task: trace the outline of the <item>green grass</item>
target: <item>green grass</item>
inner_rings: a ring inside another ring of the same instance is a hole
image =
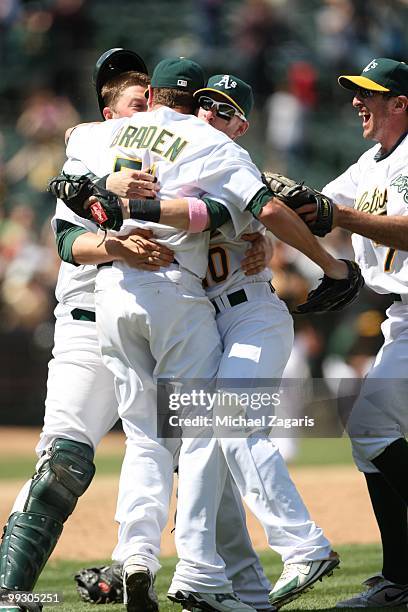
[[[338,465],[353,464],[349,440],[346,436],[345,438],[310,438],[299,440],[299,452],[293,463],[294,466],[309,466]]]
[[[299,453],[292,465],[296,466],[329,465],[352,464],[349,439],[345,438],[310,438],[299,440]],[[6,461],[0,458],[0,480],[27,479],[33,474],[36,461],[36,457],[31,449],[27,449],[27,454],[21,454],[9,457]],[[95,461],[97,469],[97,475],[108,475],[119,474],[122,458],[122,454],[98,455],[97,452]]]
[[[380,570],[381,564],[381,555],[379,547],[372,545],[368,546],[354,545],[355,546],[338,547],[338,551],[341,555],[342,561],[340,570],[336,570],[331,578],[326,578],[322,583],[318,582],[315,588],[291,604],[285,607],[285,610],[321,610],[332,608],[339,599],[343,599],[361,590],[361,583],[364,579]],[[120,605],[106,605],[100,608],[93,608],[88,604],[82,603],[77,596],[72,576],[83,564],[79,562],[54,562],[47,565],[35,590],[41,592],[63,592],[64,603],[46,607],[44,612],[84,612],[92,610],[111,611],[121,612],[125,608]],[[180,607],[174,605],[166,599],[166,593],[170,583],[175,563],[175,559],[162,559],[162,568],[156,578],[156,589],[159,596],[161,612],[178,612]],[[272,580],[276,580],[281,571],[281,562],[274,553],[262,553],[261,559],[268,577]],[[104,563],[104,561],[96,561],[87,567]]]
[[[24,479],[28,479],[34,472],[37,459],[35,455],[20,455],[10,457],[7,461],[0,457],[0,480]],[[97,456],[95,461],[98,475],[106,475],[119,474],[122,461],[122,454],[113,454],[111,455],[105,455]]]

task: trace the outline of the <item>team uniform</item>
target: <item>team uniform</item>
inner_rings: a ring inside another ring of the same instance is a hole
[[[382,324],[384,342],[367,377],[351,415],[349,426],[354,458],[358,468],[365,473],[379,472],[372,461],[399,437],[403,437],[407,429],[407,419],[405,403],[406,389],[404,384],[408,369],[408,253],[386,247],[360,235],[352,234],[352,241],[356,259],[362,270],[367,285],[379,294],[394,294],[395,300],[386,313],[388,318]],[[325,187],[323,191],[337,203],[355,207],[361,211],[378,215],[407,215],[408,205],[406,169],[408,156],[408,137],[404,136],[389,154],[379,157],[380,145],[376,145],[363,154],[357,162],[344,173]],[[393,383],[384,386],[382,379],[395,379]]]
[[[179,114],[165,107],[147,114],[140,113],[129,119],[76,130],[71,138],[81,141],[68,147],[70,155],[81,158],[93,173],[100,175],[110,171],[118,159],[139,160],[143,168],[153,167],[161,187],[160,198],[181,196],[181,186],[185,184],[182,194],[200,197],[204,192],[228,202],[236,235],[246,227],[252,216],[243,211],[262,186],[258,171],[251,163],[247,153],[223,135],[193,117]],[[209,524],[214,525],[227,468],[224,455],[232,457],[233,453],[212,440],[184,439],[180,453],[179,509],[176,537],[180,561],[173,587],[202,592],[226,592],[226,585],[222,560],[213,554],[214,528],[201,532],[197,520],[208,512]],[[258,478],[257,470],[271,453],[271,442],[266,437],[256,440],[234,440],[242,452],[236,454],[236,461],[228,466],[238,486],[267,528],[268,538],[281,553],[285,561],[328,559],[331,547],[319,529],[312,522],[287,474],[282,458],[276,451],[269,462],[274,474],[263,474],[269,483],[265,488]],[[118,305],[129,299],[129,317],[134,304],[137,286],[143,283],[131,279],[146,278],[145,274],[127,270],[119,263],[110,268],[102,269],[98,274],[96,299],[102,346],[106,362],[119,380],[125,384],[125,376],[133,376],[128,367],[124,375],[119,359],[112,368],[113,342],[117,329],[111,322],[121,318]],[[257,362],[262,351],[268,355],[268,377],[280,378],[290,351],[293,333],[290,318],[284,305],[276,305],[273,314],[260,304],[257,316],[275,315],[277,322],[276,328],[269,337],[273,347],[260,346],[251,353],[255,371],[258,367]],[[187,258],[186,237],[181,237],[184,249],[173,231],[158,227],[157,235],[175,250],[176,261],[198,276],[203,274],[201,262]],[[98,164],[98,159],[86,158],[86,143],[96,144],[98,158],[103,148],[98,145],[111,130],[110,166]],[[158,303],[146,303],[143,308],[151,313],[169,342],[167,314]],[[135,352],[135,335],[127,330],[116,343],[126,355]],[[196,354],[189,352],[183,354],[181,361],[169,375],[186,377],[185,366],[192,372],[191,361]],[[241,343],[234,342],[229,357],[228,367],[218,375],[238,376],[232,365],[242,357],[235,353]],[[204,490],[198,492],[196,473],[200,473],[200,483],[219,483],[210,505]],[[192,535],[182,536],[184,526],[197,524],[197,539],[194,557],[190,555]],[[279,492],[278,480],[291,500],[288,516],[282,506],[288,507]],[[264,284],[261,300],[275,299],[268,283]],[[292,541],[283,543],[282,532],[292,527]],[[257,479],[258,489],[251,490],[251,477]],[[150,226],[142,222],[125,222],[124,226],[135,225]],[[154,374],[170,377],[159,368],[154,369]],[[248,469],[248,455],[254,466],[251,476]],[[128,533],[129,553],[135,541]],[[119,284],[125,285],[130,296],[126,296]],[[276,515],[285,517],[274,526]],[[195,559],[194,567],[187,561],[191,557]],[[205,357],[200,346],[200,362]],[[131,405],[136,395],[131,389]],[[272,344],[278,338],[279,350]],[[107,328],[111,337],[110,344],[106,336]],[[158,138],[153,145],[151,133]],[[197,248],[189,255],[198,256]],[[140,302],[141,287],[136,298]],[[255,332],[247,329],[248,337]],[[208,341],[208,326],[204,346]],[[201,560],[196,559],[198,554],[204,555]],[[203,466],[201,458],[208,458]],[[270,494],[270,501],[264,498]]]
[[[56,333],[56,346],[65,347],[65,355],[76,369],[74,378],[70,377],[65,363],[56,362],[61,384],[53,385],[54,377],[48,382],[48,393],[60,391],[62,384],[69,385],[70,400],[66,406],[79,407],[80,427],[72,425],[67,432],[67,424],[73,419],[72,410],[57,410],[59,426],[54,427],[55,435],[62,435],[90,443],[95,449],[100,439],[111,427],[118,417],[113,375],[102,363],[96,329],[96,323],[85,319],[87,313],[90,319],[95,319],[95,302],[94,293],[97,270],[95,266],[75,266],[62,261],[55,295],[60,303],[56,310],[56,329],[63,325],[59,322],[64,319],[62,312],[81,311],[82,321],[65,321],[63,339],[61,343],[57,341],[62,334]],[[255,603],[261,608],[267,606],[270,584],[263,572],[259,559],[252,546],[246,526],[245,515],[241,499],[233,482],[229,479],[226,483],[221,502],[221,510],[217,518],[217,548],[226,565],[226,572],[233,585],[234,590],[244,603]],[[121,499],[118,504],[117,520],[121,524],[121,517],[125,513],[126,485],[134,486],[134,476],[127,469],[133,445],[126,454],[121,477],[122,484],[120,488]],[[50,405],[46,410],[45,423],[41,438],[41,447],[51,438],[49,423],[55,421],[54,406]],[[55,230],[57,219],[77,221],[60,201],[52,224]],[[80,333],[85,334],[82,352],[74,351],[72,344]],[[80,220],[85,229],[95,232],[95,224]],[[112,556],[118,563],[123,561],[119,553]],[[93,391],[95,386],[98,390],[93,397],[83,389]],[[81,438],[82,430],[88,436],[86,441]],[[83,430],[89,419],[89,427]],[[76,172],[87,170],[76,168]],[[98,428],[97,436],[93,431]],[[94,384],[87,384],[88,380]]]
[[[176,376],[211,379],[215,377],[221,353],[218,332],[215,324],[213,307],[206,297],[200,281],[206,270],[208,246],[207,235],[192,235],[159,225],[141,223],[145,227],[154,227],[155,236],[173,249],[178,263],[163,272],[155,273],[136,271],[117,263],[99,270],[96,285],[97,327],[106,364],[113,371],[120,399],[119,412],[123,420],[128,440],[137,439],[128,455],[132,471],[151,458],[151,454],[146,458],[142,443],[154,438],[156,424],[152,414],[152,395],[155,391],[153,379],[160,377],[171,378]],[[138,491],[146,491],[142,522],[140,514],[133,522],[121,523],[118,546],[115,553],[122,562],[131,555],[140,557],[140,563],[154,573],[158,570],[157,554],[159,549],[160,531],[165,523],[171,486],[168,472],[160,482],[152,480],[152,470],[148,471],[145,482],[138,482]],[[102,175],[114,169],[118,157],[123,157],[120,150],[100,156],[101,146],[93,146],[87,158],[93,130],[92,126],[87,130],[77,129],[71,137],[68,148],[69,157],[82,159],[93,173]],[[131,118],[131,122],[142,126],[147,122],[152,131],[164,124],[169,132],[173,130],[180,134],[180,123],[184,129],[185,138],[190,137],[189,127],[184,128],[186,117],[168,109],[161,109],[153,113],[141,113]],[[160,172],[161,157],[148,150],[148,160],[142,158],[142,167],[156,166],[156,175],[161,185],[166,183],[167,189],[162,197],[174,197],[178,192],[183,173],[178,171],[169,174],[164,164],[163,177]],[[118,141],[116,130],[130,122],[126,120],[101,125],[102,131]],[[231,586],[225,577],[223,560],[218,559],[216,573],[223,592],[231,590]],[[218,144],[228,145],[230,140],[210,128],[213,149]],[[193,145],[192,157],[197,158],[203,138],[198,135]],[[187,117],[201,128],[208,129],[200,120]],[[259,189],[251,185],[252,193]],[[77,136],[85,131],[83,139]],[[163,470],[163,463],[157,471]],[[163,310],[163,302],[168,307]],[[128,522],[128,514],[123,519]]]
[[[53,356],[49,364],[44,424],[36,450],[39,458],[33,478],[26,482],[17,496],[8,521],[1,548],[0,588],[32,591],[43,566],[57,542],[66,519],[75,507],[77,499],[89,486],[94,474],[93,458],[96,447],[103,436],[111,429],[118,417],[112,375],[102,363],[95,328],[94,283],[96,269],[92,266],[74,266],[63,262],[60,268],[56,290],[57,301]],[[88,227],[94,229],[94,225],[89,222]]]
[[[269,437],[269,427],[265,431],[248,438],[231,438],[231,430],[217,440],[204,440],[199,453],[184,453],[186,466],[196,459],[195,472],[201,470],[202,476],[186,490],[186,499],[180,491],[176,533],[177,550],[183,554],[178,564],[169,592],[197,590],[198,570],[183,559],[193,559],[193,552],[201,548],[200,556],[205,560],[207,571],[211,564],[211,543],[205,536],[209,512],[202,513],[203,500],[207,499],[213,489],[213,476],[205,471],[216,456],[220,478],[224,478],[230,472],[244,500],[263,525],[269,545],[287,562],[321,559],[330,556],[330,546],[320,529],[312,521],[288,473],[277,446]],[[206,277],[207,293],[217,312],[216,320],[224,348],[218,372],[218,380],[266,379],[270,381],[280,380],[289,357],[293,342],[293,323],[286,306],[276,295],[271,284],[272,273],[269,268],[248,278],[242,270],[241,264],[248,246],[247,241],[234,237],[230,221],[221,227],[210,240],[209,265]],[[253,219],[246,231],[264,231],[263,225]],[[210,574],[206,584],[200,575],[200,590],[211,587]],[[255,608],[260,604],[253,600]]]

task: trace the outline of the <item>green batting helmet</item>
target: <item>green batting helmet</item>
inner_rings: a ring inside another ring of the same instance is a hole
[[[103,53],[99,58],[96,63],[93,76],[93,81],[96,91],[101,115],[105,105],[101,95],[101,91],[104,85],[111,79],[116,76],[128,71],[135,71],[148,74],[147,68],[143,59],[135,52],[121,48],[113,48]]]

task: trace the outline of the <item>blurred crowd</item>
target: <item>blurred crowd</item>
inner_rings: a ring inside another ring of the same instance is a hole
[[[408,0],[212,0],[179,0],[176,9],[173,0],[150,0],[148,7],[132,0],[123,0],[114,7],[106,0],[0,0],[0,316],[0,389],[14,397],[17,389],[31,389],[27,405],[40,401],[45,391],[46,367],[52,345],[54,288],[59,263],[50,226],[54,203],[45,190],[48,179],[59,172],[65,158],[63,136],[67,127],[98,116],[91,78],[94,62],[105,49],[122,46],[140,52],[151,69],[160,58],[171,55],[191,56],[204,66],[208,74],[231,72],[253,84],[256,103],[249,134],[242,140],[256,162],[265,169],[283,172],[320,187],[347,167],[369,144],[362,141],[359,123],[350,106],[350,95],[337,86],[337,75],[357,72],[376,55],[406,60],[408,44],[405,26],[408,9]],[[380,324],[389,300],[366,290],[357,304],[343,313],[296,319],[295,371],[315,376],[342,376],[363,375],[381,343]],[[310,262],[285,245],[276,243],[271,265],[275,274],[274,285],[290,307],[302,300],[317,281],[319,272]],[[341,257],[353,257],[349,234],[336,231],[324,240],[332,252]],[[13,411],[11,399],[0,408]],[[41,391],[33,393],[33,379]],[[0,420],[6,416],[0,409]]]

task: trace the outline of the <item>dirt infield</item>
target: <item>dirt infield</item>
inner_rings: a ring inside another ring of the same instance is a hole
[[[379,534],[371,510],[363,478],[352,466],[329,466],[292,468],[291,473],[314,519],[324,529],[326,534],[334,544],[378,542]],[[54,554],[54,558],[77,559],[83,561],[101,558],[109,558],[116,539],[116,526],[113,520],[117,493],[117,476],[97,476],[88,491],[80,500],[73,516],[68,521]],[[19,449],[30,450],[35,444],[37,433],[19,431],[17,436],[1,436],[0,461],[9,453],[16,453],[16,438]],[[16,494],[23,483],[21,480],[11,481],[0,481],[0,526],[5,522]],[[162,544],[163,555],[175,555],[174,542],[172,533],[175,500],[173,499],[170,515],[171,519],[164,532]],[[255,547],[262,550],[266,547],[264,532],[255,518],[248,512],[249,528]],[[103,443],[97,453],[112,454],[118,447],[123,448],[123,440],[120,434],[110,434]]]

